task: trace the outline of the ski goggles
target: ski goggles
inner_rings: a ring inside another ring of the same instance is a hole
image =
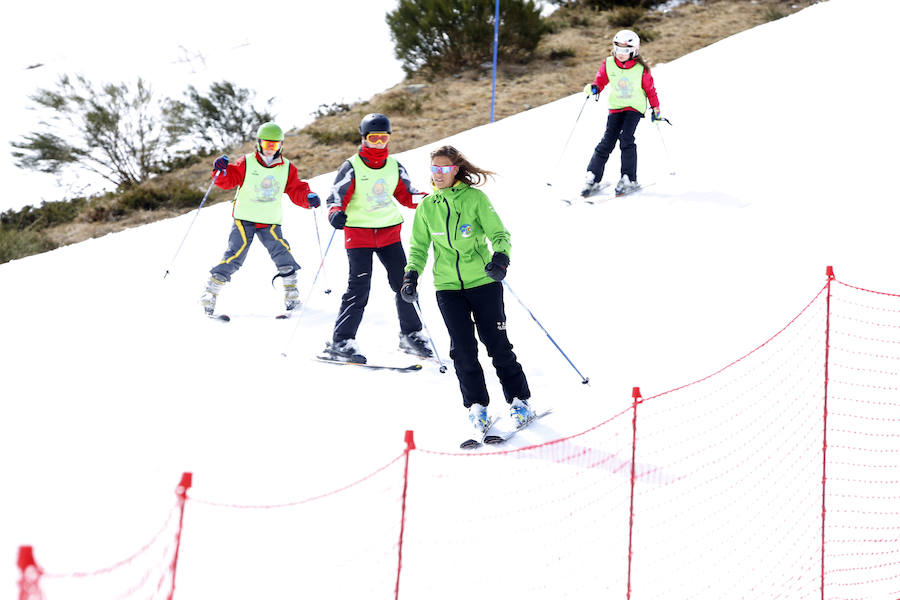
[[[431,173],[439,173],[448,174],[451,172],[455,165],[446,166],[442,165],[431,165]]]
[[[615,43],[613,45],[613,51],[618,54],[627,54],[630,56],[632,56],[634,52],[634,49],[628,46],[622,46]]]
[[[390,134],[385,132],[380,132],[378,133],[371,133],[367,134],[365,139],[371,144],[376,144],[380,143],[387,144],[390,139]]]
[[[264,151],[278,151],[282,145],[282,141],[268,140],[259,140],[260,148]]]

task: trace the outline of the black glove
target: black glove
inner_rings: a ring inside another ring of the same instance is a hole
[[[500,252],[495,252],[492,257],[492,260],[484,268],[486,274],[495,281],[501,281],[505,278],[509,264],[509,260],[508,256]]]
[[[308,193],[307,198],[309,207],[314,209],[320,206],[321,202],[319,196],[315,193]]]
[[[336,229],[343,229],[345,225],[347,218],[347,214],[343,211],[334,211],[329,214],[329,221],[332,226]]]
[[[223,155],[215,160],[214,165],[214,169],[223,173],[225,172],[228,164],[229,160],[227,155]]]
[[[411,270],[405,273],[400,291],[401,298],[405,301],[411,304],[417,302],[418,298],[417,289],[418,272]]]

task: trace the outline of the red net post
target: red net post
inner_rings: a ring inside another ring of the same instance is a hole
[[[407,447],[405,453],[405,461],[403,477],[403,484],[401,506],[401,515],[400,532],[398,548],[397,572],[394,596],[396,600],[399,598],[399,591],[402,563],[402,555],[406,514],[406,503],[408,484],[408,475],[409,457],[410,451],[416,449],[413,430],[406,430],[404,440]]]
[[[631,572],[633,548],[634,502],[635,473],[637,418],[637,407],[640,402],[641,394],[639,387],[634,387],[632,391],[633,404],[632,431],[632,446],[631,469],[630,481],[631,489],[631,496],[629,512],[629,534],[628,557],[627,592],[626,598],[631,599]]]
[[[178,485],[175,490],[178,498],[178,507],[180,512],[179,521],[176,537],[176,545],[171,567],[171,586],[168,600],[173,600],[175,590],[177,566],[180,548],[181,535],[183,528],[184,508],[187,498],[187,492],[192,485],[192,472],[184,472]]]
[[[43,595],[40,589],[40,579],[42,571],[35,561],[32,546],[20,546],[18,554],[17,564],[21,574],[19,581],[19,600],[43,600]]]
[[[832,283],[835,279],[834,271],[832,266],[826,266],[826,272],[827,282],[825,322],[825,348],[823,382],[823,401],[822,416],[823,426],[822,439],[821,520],[820,576],[820,590],[821,598],[825,599],[826,555],[826,508],[827,490],[826,486],[828,461],[827,449],[828,445],[828,422],[829,376],[831,340]]]

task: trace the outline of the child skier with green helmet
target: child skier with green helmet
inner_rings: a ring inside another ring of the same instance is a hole
[[[291,253],[289,244],[282,234],[282,195],[287,194],[293,203],[303,208],[313,209],[321,205],[318,195],[311,190],[307,182],[300,180],[298,169],[282,156],[284,132],[276,123],[269,121],[258,128],[255,151],[240,157],[231,165],[227,155],[220,156],[214,163],[215,185],[226,190],[237,187],[233,205],[233,223],[226,251],[221,261],[210,270],[210,277],[200,301],[207,315],[213,316],[218,293],[243,264],[254,237],[258,238],[267,250],[278,270],[276,277],[283,277],[285,309],[290,312],[300,304],[296,272],[300,267]]]

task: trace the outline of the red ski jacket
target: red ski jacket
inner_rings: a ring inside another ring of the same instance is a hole
[[[308,194],[312,193],[308,183],[299,178],[299,170],[290,162],[287,182],[284,191],[295,205],[305,208],[310,208],[307,198]],[[226,191],[242,184],[246,173],[246,156],[242,156],[228,165],[224,174],[220,174],[215,181],[216,186]],[[259,164],[266,168],[271,168],[283,164],[284,160],[282,156],[270,165],[266,165],[257,151],[254,156]],[[271,224],[256,224],[257,228],[268,228]],[[216,171],[211,174],[215,175]]]

